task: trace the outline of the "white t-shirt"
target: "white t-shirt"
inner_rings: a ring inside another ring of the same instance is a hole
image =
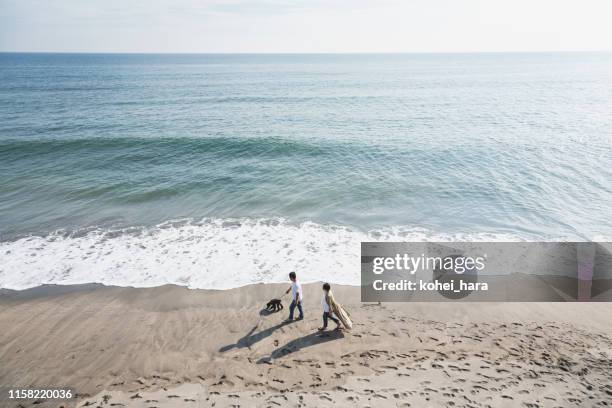
[[[323,309],[324,312],[330,312],[330,308],[329,305],[326,300],[326,296],[324,294],[321,301]]]
[[[292,292],[293,300],[297,300],[297,294],[299,294],[299,297],[301,301],[303,301],[303,297],[302,288],[301,284],[296,280],[295,282],[292,282]]]

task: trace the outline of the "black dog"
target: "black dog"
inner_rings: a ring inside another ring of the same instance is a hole
[[[280,299],[273,299],[269,301],[266,306],[266,310],[273,312],[275,312],[283,309],[284,308],[282,304]]]

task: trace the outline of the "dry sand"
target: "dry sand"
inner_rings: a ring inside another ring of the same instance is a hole
[[[280,406],[325,407],[329,406],[414,407],[432,406],[503,407],[600,407],[612,405],[612,303],[409,303],[361,304],[356,287],[334,287],[336,298],[350,310],[355,324],[353,331],[320,333],[315,329],[321,324],[320,285],[304,285],[306,320],[284,324],[288,308],[279,313],[267,314],[260,312],[266,301],[279,295],[288,285],[256,285],[227,291],[191,290],[174,286],[142,289],[93,286],[44,288],[20,292],[0,291],[0,387],[72,387],[80,396],[74,401],[0,401],[5,406],[175,407]]]

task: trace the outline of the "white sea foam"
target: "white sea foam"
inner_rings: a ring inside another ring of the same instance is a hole
[[[195,288],[224,289],[262,282],[285,282],[289,271],[296,271],[303,281],[328,281],[341,284],[360,284],[360,242],[365,241],[516,241],[522,239],[515,235],[503,234],[436,234],[423,229],[397,227],[365,232],[341,226],[322,225],[310,222],[296,225],[280,220],[260,220],[244,219],[228,220],[212,219],[195,223],[190,221],[170,222],[153,227],[134,228],[123,230],[95,230],[79,235],[52,234],[46,237],[32,236],[9,242],[0,242],[0,288],[23,289],[45,284],[68,284],[99,283],[122,286],[151,287],[170,283]]]

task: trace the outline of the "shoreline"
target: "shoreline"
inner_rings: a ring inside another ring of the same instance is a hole
[[[12,241],[0,241],[0,251],[4,258],[0,268],[0,287],[20,290],[46,284],[70,285],[94,282],[119,286],[152,287],[170,284],[203,289],[230,289],[260,282],[284,282],[288,270],[308,270],[309,281],[314,282],[329,279],[329,271],[334,270],[334,284],[360,284],[357,261],[362,242],[431,241],[449,242],[458,241],[518,241],[530,239],[528,235],[523,236],[519,233],[441,232],[414,226],[396,225],[364,230],[352,225],[326,224],[308,221],[294,223],[286,219],[248,218],[224,219],[211,218],[199,220],[187,219],[165,222],[151,226],[139,226],[111,229],[91,229],[75,235],[54,233],[44,236],[33,235]]]
[[[352,331],[318,333],[316,329],[321,323],[320,284],[304,284],[305,320],[284,325],[289,302],[280,313],[265,314],[261,310],[269,299],[279,296],[289,284],[256,284],[228,290],[202,290],[170,285],[152,288],[131,288],[96,285],[50,286],[22,291],[0,290],[0,327],[8,328],[0,336],[0,383],[4,386],[34,387],[71,386],[80,396],[77,405],[102,401],[108,395],[111,403],[145,407],[147,400],[157,400],[154,406],[170,406],[178,401],[229,406],[236,400],[249,406],[266,406],[274,401],[312,406],[330,406],[352,403],[360,405],[396,406],[400,403],[442,405],[463,395],[476,403],[501,404],[537,403],[541,406],[568,405],[573,398],[593,405],[610,398],[609,368],[612,363],[612,327],[608,324],[612,303],[361,303],[359,287],[332,285],[337,299],[349,310],[356,325]],[[57,406],[56,402],[46,401],[36,407]],[[502,389],[515,400],[502,399]],[[17,406],[1,400],[2,406]]]

